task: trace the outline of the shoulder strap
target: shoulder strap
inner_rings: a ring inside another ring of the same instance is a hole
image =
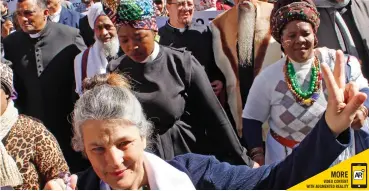
[[[83,81],[87,76],[87,62],[90,49],[91,48],[89,48],[85,50],[82,56],[82,83]]]

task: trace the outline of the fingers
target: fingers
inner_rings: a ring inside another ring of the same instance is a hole
[[[344,93],[345,99],[345,103],[348,103],[358,92],[359,94],[359,86],[355,83],[351,82],[348,84],[346,84]]]
[[[343,115],[341,117],[345,118],[348,117],[352,123],[356,115],[357,111],[362,104],[363,104],[367,97],[366,94],[359,92],[353,97],[343,110],[341,114]]]
[[[333,100],[337,101],[338,100],[337,96],[338,98],[339,89],[335,81],[335,79],[332,73],[330,68],[329,67],[326,63],[322,63],[321,66],[322,66],[323,78],[325,82],[327,90],[328,90],[328,98],[329,100]]]
[[[336,53],[336,60],[334,70],[334,77],[338,87],[342,89],[345,87],[345,64],[344,55],[342,51],[341,50],[337,50]]]
[[[70,181],[70,185],[73,190],[76,190],[78,178],[78,176],[74,174],[72,175],[71,175],[70,179],[71,177]]]
[[[59,187],[57,183],[52,180],[50,181],[49,181],[45,184],[44,189],[45,190],[58,190]]]
[[[44,188],[44,190],[63,190],[63,187],[62,187],[60,182],[57,182],[61,180],[59,179],[55,179],[53,180],[48,181]]]
[[[360,110],[357,110],[355,117],[351,125],[351,128],[358,130],[362,127],[364,126],[366,118],[367,118],[364,113]]]

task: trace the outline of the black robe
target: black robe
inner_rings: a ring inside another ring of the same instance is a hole
[[[204,67],[207,75],[208,75],[210,82],[212,82],[215,80],[221,80],[224,84],[225,79],[221,71],[217,66],[214,58],[214,54],[212,46],[212,34],[209,28],[205,25],[201,25],[195,22],[190,25],[186,27],[184,32],[180,32],[178,29],[174,28],[167,22],[164,26],[159,29],[159,33],[160,39],[159,44],[176,48],[186,48],[186,50],[191,51],[193,55]]]
[[[4,39],[4,46],[5,58],[11,61],[14,73],[14,84],[18,97],[15,103],[20,113],[34,117],[42,121],[47,128],[54,134],[57,139],[69,165],[72,171],[80,171],[87,162],[81,162],[81,154],[74,152],[71,146],[72,129],[70,124],[71,120],[71,116],[76,98],[74,76],[74,59],[76,55],[86,48],[80,35],[78,30],[61,24],[55,23],[49,21],[40,33],[40,37],[36,38],[32,38],[26,33],[19,31],[13,33]]]
[[[234,164],[244,164],[253,165],[253,163],[246,154],[246,150],[241,145],[222,107],[214,94],[206,74],[203,68],[191,54],[190,52],[163,46],[160,46],[160,50],[158,55],[153,61],[144,64],[135,62],[125,55],[109,65],[119,66],[110,70],[119,72],[125,75],[133,84],[133,89],[143,108],[149,120],[153,122],[155,126],[155,130],[153,138],[153,152],[164,159],[169,160],[178,155],[191,152],[203,154],[214,154],[218,159],[230,162]]]
[[[91,28],[88,22],[88,17],[86,16],[79,20],[79,25],[80,33],[87,47],[89,47],[93,45],[95,41],[94,36],[94,32]]]

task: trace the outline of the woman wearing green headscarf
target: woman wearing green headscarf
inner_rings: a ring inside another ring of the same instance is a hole
[[[236,164],[246,164],[253,167],[253,163],[248,157],[245,150],[241,145],[222,107],[214,94],[207,76],[203,68],[190,52],[159,45],[155,40],[157,28],[152,0],[107,0],[102,2],[106,13],[117,27],[120,46],[126,55],[111,63],[109,68],[113,72],[123,73],[131,82],[136,95],[143,106],[146,116],[154,123],[155,129],[152,146],[152,152],[164,159],[169,160],[178,155],[190,152],[215,155],[218,159]]]

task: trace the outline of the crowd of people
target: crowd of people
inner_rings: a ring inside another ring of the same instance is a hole
[[[79,3],[66,0],[17,0],[15,12],[11,12],[2,0],[1,7],[1,37],[0,178],[0,189],[86,189],[90,190],[125,189],[287,189],[369,148],[369,85],[367,79],[369,72],[369,25],[365,20],[369,19],[369,2],[357,0],[233,0],[83,0]],[[195,11],[224,11],[207,25],[192,22]],[[157,17],[168,17],[164,26],[157,27]]]

